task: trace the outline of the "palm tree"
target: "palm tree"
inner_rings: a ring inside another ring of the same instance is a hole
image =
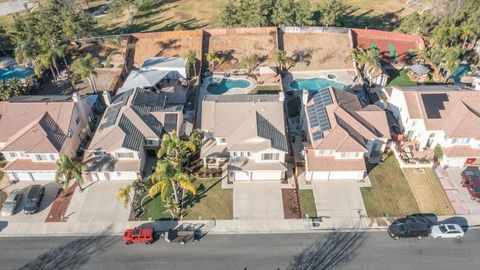
[[[82,173],[87,167],[86,165],[78,161],[71,159],[68,155],[61,154],[59,159],[56,163],[58,167],[55,177],[56,182],[64,185],[63,193],[65,197],[68,192],[70,185],[70,183],[73,179],[77,183],[81,191],[83,191],[82,184],[83,186],[83,180]]]
[[[213,50],[205,54],[206,60],[207,61],[209,65],[209,70],[210,68],[212,72],[213,71],[215,67],[215,63],[218,64],[221,62],[220,58],[216,56],[217,54],[217,52]]]
[[[460,64],[462,55],[463,55],[464,51],[464,49],[458,45],[454,47],[446,48],[444,51],[444,57],[443,57],[441,66],[443,67],[446,72],[445,78],[445,82],[447,82],[451,75],[453,74]]]
[[[170,214],[171,216],[172,214],[172,219],[176,219],[175,218],[180,216],[181,214],[181,209],[180,205],[176,202],[174,197],[170,196],[164,202],[165,212]]]
[[[188,67],[193,66],[194,72],[194,78],[196,75],[196,59],[197,53],[195,51],[191,50],[189,50],[187,54],[187,63]]]
[[[283,70],[285,65],[286,59],[286,51],[282,50],[277,50],[274,55],[274,60],[277,64],[279,66],[280,70]]]
[[[462,48],[465,49],[468,41],[470,37],[472,37],[476,39],[476,34],[477,34],[473,26],[469,24],[465,24],[460,27],[461,31],[461,33],[460,38],[464,40],[463,41]]]
[[[192,137],[187,141],[183,140],[179,138],[176,132],[173,132],[172,135],[166,134],[163,136],[161,144],[157,154],[157,156],[159,159],[163,158],[169,161],[174,166],[176,170],[181,171],[182,166],[188,161],[189,155],[197,151],[198,146],[196,144],[193,140],[196,138]]]
[[[56,56],[61,57],[63,60],[65,68],[68,67],[68,64],[66,60],[68,46],[64,44],[64,45],[57,46],[53,46],[52,49],[55,55]]]
[[[130,194],[133,187],[133,185],[131,184],[129,184],[123,188],[119,188],[117,192],[116,199],[117,201],[121,201],[124,208],[127,208],[128,205],[132,206],[131,205],[131,199]]]
[[[96,70],[95,70],[99,63],[99,59],[93,56],[89,53],[86,57],[76,59],[73,63],[72,65],[74,69],[76,74],[81,78],[88,78],[89,81],[92,88],[94,92],[97,92],[94,76],[98,77]]]
[[[253,55],[248,55],[242,58],[242,62],[243,64],[247,69],[247,78],[249,74],[250,74],[257,63],[258,61],[258,56],[255,54],[251,54]]]
[[[54,80],[56,81],[57,77],[58,70],[54,64],[53,64],[52,60],[54,57],[52,52],[51,50],[49,51],[38,56],[37,55],[35,69],[35,75],[40,76],[43,71],[49,68],[51,72]],[[55,68],[57,71],[57,73],[55,73]]]
[[[173,195],[174,200],[178,204],[180,204],[180,200],[178,194],[179,189],[187,191],[195,195],[197,191],[196,187],[193,183],[192,178],[187,174],[176,170],[173,164],[166,160],[158,161],[155,169],[150,178],[153,184],[149,189],[149,193],[152,198],[156,196],[159,192],[161,197],[162,201],[166,201],[168,197]],[[182,200],[183,202],[183,195]]]

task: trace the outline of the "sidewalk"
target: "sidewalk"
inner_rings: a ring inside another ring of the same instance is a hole
[[[395,218],[374,218],[340,219],[332,219],[324,218],[318,228],[313,229],[311,226],[311,221],[303,219],[297,220],[220,220],[216,221],[208,220],[178,221],[142,222],[109,222],[105,221],[99,222],[76,222],[68,221],[64,223],[48,223],[14,222],[6,223],[0,220],[0,237],[30,237],[53,236],[74,236],[98,234],[111,235],[122,235],[126,228],[131,228],[147,223],[152,225],[159,231],[165,231],[180,224],[202,224],[209,228],[203,232],[213,234],[241,234],[288,233],[310,233],[329,232],[335,230],[348,231],[352,230],[369,231],[385,231],[388,226]],[[467,222],[461,225],[471,229],[480,227],[480,215],[471,215],[469,216],[446,216],[438,217],[439,222],[454,220],[458,223]]]

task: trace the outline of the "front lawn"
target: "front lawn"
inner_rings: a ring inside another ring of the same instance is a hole
[[[455,213],[435,172],[430,168],[423,169],[404,169],[407,180],[416,198],[419,208],[422,213],[432,213],[438,215],[454,215]]]
[[[317,217],[317,213],[314,198],[313,190],[309,189],[305,190],[298,190],[299,199],[302,217],[304,217],[308,214],[309,217]]]
[[[3,205],[3,204],[7,197],[7,193],[1,190],[0,191],[0,209]]]
[[[391,69],[387,69],[387,72],[390,77],[387,86],[414,86],[418,85],[418,84],[410,79],[408,75],[406,70],[402,69],[402,70]]]
[[[383,164],[374,165],[368,167],[370,182],[371,180],[372,187],[366,187],[360,188],[368,216],[371,217],[382,217],[386,216],[399,217],[414,213],[418,213],[420,210],[408,183],[401,169],[395,156],[392,153]]]
[[[220,179],[209,179],[203,180],[197,179],[197,194],[194,196],[189,196],[186,200],[185,204],[186,206],[184,219],[190,220],[205,219],[232,219],[233,215],[233,204],[232,195],[233,193],[231,189],[222,189]],[[164,203],[160,200],[160,196],[156,196],[153,200],[149,201],[143,206],[145,211],[140,220],[161,220],[171,220],[172,218],[170,214],[165,211]]]

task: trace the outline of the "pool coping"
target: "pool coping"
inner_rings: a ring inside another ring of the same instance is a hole
[[[257,84],[256,80],[251,77],[244,78],[244,76],[231,76],[227,77],[220,75],[215,75],[207,77],[208,83],[205,87],[205,90],[207,95],[214,95],[218,96],[223,95],[247,94],[256,88]],[[245,80],[249,81],[250,85],[248,87],[244,88],[232,88],[225,92],[221,94],[215,94],[208,91],[208,87],[212,82],[213,77],[214,78],[228,79],[237,80]]]

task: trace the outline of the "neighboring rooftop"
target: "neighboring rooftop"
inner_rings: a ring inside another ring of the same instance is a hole
[[[374,47],[380,50],[383,60],[391,62],[399,62],[403,63],[412,57],[411,52],[424,48],[425,46],[424,42],[421,36],[410,34],[404,34],[396,32],[392,32],[368,29],[352,29],[352,33],[355,46],[356,48],[358,46],[362,48],[367,49]]]
[[[473,138],[480,139],[480,129],[471,127],[476,127],[480,126],[480,91],[465,89],[449,86],[450,87],[436,86],[423,86],[419,87],[393,87],[403,91],[408,109],[411,118],[423,119],[428,130],[444,130],[448,137],[455,138]]]
[[[286,27],[284,28],[279,28],[279,37],[283,45],[283,48],[289,56],[293,56],[297,61],[296,65],[289,71],[302,71],[325,70],[347,69],[354,70],[353,62],[349,59],[352,47],[352,43],[347,29],[338,28],[332,29],[333,28],[307,27],[300,28],[294,27]]]
[[[19,96],[11,99],[10,101],[0,102],[0,142],[3,151],[24,151],[28,153],[60,153],[63,145],[66,140],[75,104],[71,96]]]

